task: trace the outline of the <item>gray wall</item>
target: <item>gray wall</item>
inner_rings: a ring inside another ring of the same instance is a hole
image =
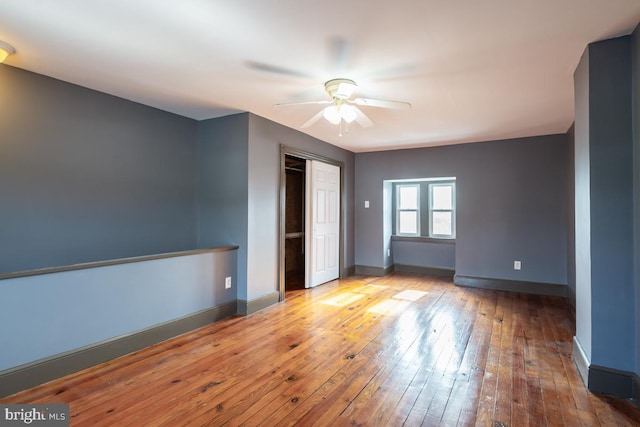
[[[640,26],[637,27],[632,36],[632,119],[634,160],[633,164],[634,200],[634,247],[635,259],[634,263],[635,267],[635,323],[636,327],[635,344],[635,373],[640,375],[640,325],[640,292]]]
[[[577,326],[576,339],[585,351],[588,364],[625,371],[637,370],[637,280],[634,269],[634,221],[634,179],[638,166],[634,164],[633,152],[632,53],[631,37],[622,37],[589,45],[575,73],[576,111],[575,133],[576,229]]]
[[[197,164],[198,179],[197,184],[197,248],[204,248],[231,245],[238,245],[238,271],[231,280],[238,285],[238,298],[246,300],[247,278],[247,261],[248,187],[248,131],[249,115],[245,113],[200,122],[198,135]]]
[[[279,198],[280,148],[281,144],[345,163],[344,171],[346,214],[344,226],[344,257],[341,268],[345,269],[353,266],[354,258],[353,232],[354,228],[353,212],[354,176],[354,154],[258,116],[251,114],[249,118],[249,144],[248,209],[247,302],[278,291]]]
[[[574,181],[575,211],[575,223],[574,227],[575,241],[576,306],[576,339],[583,350],[587,359],[591,360],[592,348],[591,315],[592,311],[591,280],[590,189],[589,134],[589,53],[587,49],[583,54],[574,75],[575,109],[574,140],[574,160],[575,176]]]
[[[392,256],[394,264],[451,270],[455,270],[455,243],[435,243],[421,242],[399,241],[392,241]]]
[[[456,273],[467,276],[560,284],[567,284],[567,232],[566,228],[567,190],[566,172],[568,151],[566,135],[552,135],[531,138],[419,149],[364,153],[356,154],[356,266],[383,267],[388,243],[383,231],[383,181],[394,179],[456,177],[457,206]],[[513,260],[522,260],[522,271],[513,270]],[[371,208],[364,209],[363,200],[370,200]]]
[[[567,132],[568,166],[566,171],[567,181],[567,216],[566,220],[567,226],[567,283],[570,290],[569,296],[575,306],[576,290],[576,246],[575,241],[576,237],[575,232],[575,125],[573,124]]]
[[[98,92],[0,64],[0,130],[0,264],[0,273],[69,264],[191,249],[195,248],[195,145],[198,122]]]
[[[591,285],[592,305],[592,364],[629,371],[634,369],[633,355],[635,350],[633,263],[633,168],[631,109],[630,37],[625,37],[592,44],[589,48],[589,119],[591,242]]]
[[[235,289],[224,289],[224,278],[236,270],[236,251],[211,252],[77,270],[1,280],[2,296],[0,300],[0,324],[4,326],[0,338],[0,372],[21,365],[118,338],[152,327],[235,301]]]

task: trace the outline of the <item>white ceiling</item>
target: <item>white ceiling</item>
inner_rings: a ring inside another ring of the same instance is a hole
[[[357,96],[410,102],[414,107],[408,111],[361,107],[376,125],[365,129],[353,124],[341,138],[336,127],[323,120],[301,131],[327,142],[357,152],[469,142],[566,132],[573,120],[573,72],[587,43],[630,33],[640,20],[640,0],[323,0],[90,0],[0,0],[0,39],[13,45],[17,52],[5,63],[196,119],[205,119],[247,111],[296,129],[322,108],[318,105],[275,107],[276,103],[328,99],[322,83],[331,78],[346,77],[358,82]]]

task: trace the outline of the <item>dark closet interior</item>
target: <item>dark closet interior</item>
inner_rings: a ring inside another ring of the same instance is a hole
[[[285,290],[303,289],[305,277],[305,192],[306,160],[287,155],[285,159],[286,182],[285,207]]]

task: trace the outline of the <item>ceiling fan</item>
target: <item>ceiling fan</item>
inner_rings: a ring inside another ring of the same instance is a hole
[[[324,86],[331,99],[290,103],[276,104],[276,106],[286,106],[312,104],[324,105],[329,104],[301,126],[301,128],[306,128],[314,124],[323,117],[332,124],[337,125],[342,125],[343,121],[347,125],[355,121],[364,128],[369,127],[374,124],[362,111],[358,106],[373,107],[395,109],[411,109],[411,104],[406,102],[365,98],[360,97],[351,99],[357,87],[356,83],[353,80],[344,78],[336,78],[325,82]]]

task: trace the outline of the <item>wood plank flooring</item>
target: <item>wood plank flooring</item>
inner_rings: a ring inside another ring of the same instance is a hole
[[[447,280],[427,276],[396,273],[383,278],[355,277],[332,282],[314,289],[288,291],[286,301],[249,316],[228,319],[103,364],[0,400],[4,403],[69,403],[72,426],[293,426],[339,426],[343,425],[384,426],[625,426],[640,425],[640,413],[629,401],[591,394],[585,389],[570,355],[575,321],[570,306],[560,298],[456,287]]]

